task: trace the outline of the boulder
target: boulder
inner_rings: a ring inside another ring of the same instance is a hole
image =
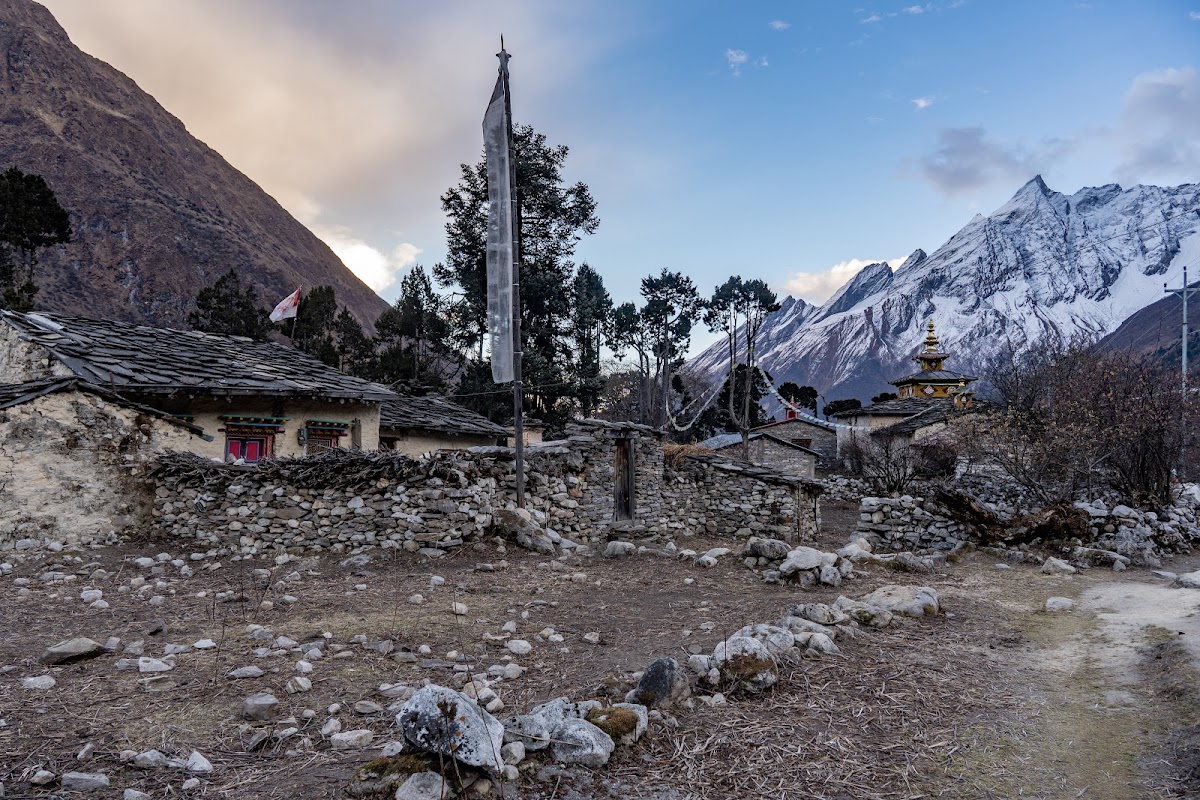
[[[271,692],[260,692],[246,698],[243,704],[242,715],[245,719],[264,721],[269,719],[279,705],[279,701]]]
[[[743,627],[733,635],[747,637],[757,640],[763,644],[771,655],[778,658],[788,653],[795,647],[795,638],[791,632],[783,627],[765,624],[757,624]]]
[[[935,589],[928,587],[888,585],[880,588],[860,599],[864,605],[906,616],[920,617],[928,615],[936,615],[940,609],[938,595]]]
[[[107,789],[110,784],[109,779],[105,774],[97,773],[67,772],[61,776],[60,781],[61,787],[66,790],[83,792]]]
[[[1174,581],[1174,585],[1183,588],[1190,588],[1195,589],[1200,588],[1200,571],[1187,573],[1178,575]]]
[[[799,617],[824,626],[842,624],[847,621],[847,614],[842,610],[823,603],[805,603],[792,606],[789,612],[790,616]]]
[[[606,558],[619,558],[628,556],[635,552],[636,547],[633,543],[624,541],[610,541],[605,548],[603,555]]]
[[[1045,610],[1052,613],[1072,611],[1074,604],[1071,599],[1063,597],[1050,597],[1045,604]]]
[[[565,764],[577,764],[593,768],[600,767],[607,763],[615,747],[613,739],[597,726],[583,719],[570,718],[562,721],[552,732],[551,752],[555,760]]]
[[[719,672],[722,679],[750,693],[757,693],[775,684],[778,680],[778,664],[765,645],[756,639],[735,635],[718,644],[712,655],[712,664]]]
[[[67,664],[96,657],[106,652],[104,645],[84,637],[78,637],[57,643],[46,649],[39,658],[39,663],[50,665],[56,665]]]
[[[625,702],[640,704],[650,708],[669,708],[683,705],[692,693],[686,672],[674,658],[664,657],[655,660],[647,668],[635,688],[626,695]]]
[[[447,800],[455,795],[450,783],[441,774],[430,771],[410,775],[398,788],[394,796],[395,800]]]
[[[503,766],[500,756],[503,740],[504,728],[499,721],[463,693],[431,683],[417,691],[405,704],[396,718],[396,723],[410,743],[426,751],[450,756],[465,764],[483,768],[496,774]]]
[[[1052,575],[1059,575],[1072,574],[1077,571],[1074,567],[1064,560],[1052,557],[1047,557],[1043,563],[1040,570],[1043,574]]]
[[[787,542],[775,539],[752,536],[747,541],[742,553],[743,556],[758,558],[765,558],[772,561],[776,561],[786,559],[791,547]]]
[[[790,551],[779,568],[779,572],[785,577],[789,577],[800,571],[815,570],[826,564],[826,554],[813,548],[801,546]]]

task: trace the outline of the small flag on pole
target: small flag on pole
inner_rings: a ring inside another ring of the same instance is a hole
[[[496,384],[514,381],[512,295],[513,273],[513,189],[511,182],[509,134],[510,123],[507,99],[507,55],[502,49],[500,72],[483,121],[488,192],[488,211],[486,243],[487,289],[487,320],[489,331],[492,376]]]
[[[284,319],[297,317],[301,291],[298,287],[295,292],[283,299],[274,309],[270,315],[271,322],[278,322]]]

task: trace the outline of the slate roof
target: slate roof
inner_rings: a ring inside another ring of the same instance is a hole
[[[830,422],[808,415],[799,415],[793,418],[771,422],[758,426],[754,430],[760,431],[777,426],[780,426],[792,423],[799,422],[825,429],[832,432],[836,430],[836,426]]]
[[[881,402],[860,408],[839,412],[833,416],[841,418],[858,415],[909,416],[928,410],[932,404],[951,404],[951,399],[945,398],[904,397]]]
[[[731,433],[718,435],[697,443],[699,447],[704,447],[711,450],[721,450],[741,443],[741,433]],[[764,437],[782,445],[795,449],[801,450],[815,456],[821,455],[812,449],[769,433],[758,431],[752,431],[749,435],[749,441],[753,441]]]
[[[381,403],[380,412],[380,422],[381,432],[388,429],[419,430],[450,434],[487,436],[497,438],[511,435],[508,430],[480,415],[439,396],[417,396],[398,395]]]
[[[92,394],[112,403],[152,416],[187,430],[197,435],[205,435],[200,427],[162,411],[131,401],[117,394],[74,377],[63,377],[38,380],[15,384],[0,384],[0,410],[16,407],[53,393],[77,391]]]
[[[342,373],[303,353],[275,343],[255,341],[242,337],[151,327],[129,323],[41,313],[1,312],[0,321],[13,329],[23,339],[47,348],[54,358],[87,383],[136,394],[176,394],[311,397],[381,401],[395,396],[389,389]]]
[[[977,378],[961,373],[944,370],[921,370],[910,375],[889,381],[890,384],[897,385],[904,383],[918,381],[945,382],[956,382],[963,380],[970,382],[977,380]]]

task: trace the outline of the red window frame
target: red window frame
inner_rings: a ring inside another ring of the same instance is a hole
[[[256,463],[272,454],[274,435],[263,435],[259,436],[247,435],[233,435],[227,434],[225,448],[225,462],[232,462],[241,458],[246,463]]]

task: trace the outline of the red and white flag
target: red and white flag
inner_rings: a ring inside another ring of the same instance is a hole
[[[301,291],[298,287],[296,291],[278,303],[270,315],[271,322],[278,322],[284,319],[297,317]]]

